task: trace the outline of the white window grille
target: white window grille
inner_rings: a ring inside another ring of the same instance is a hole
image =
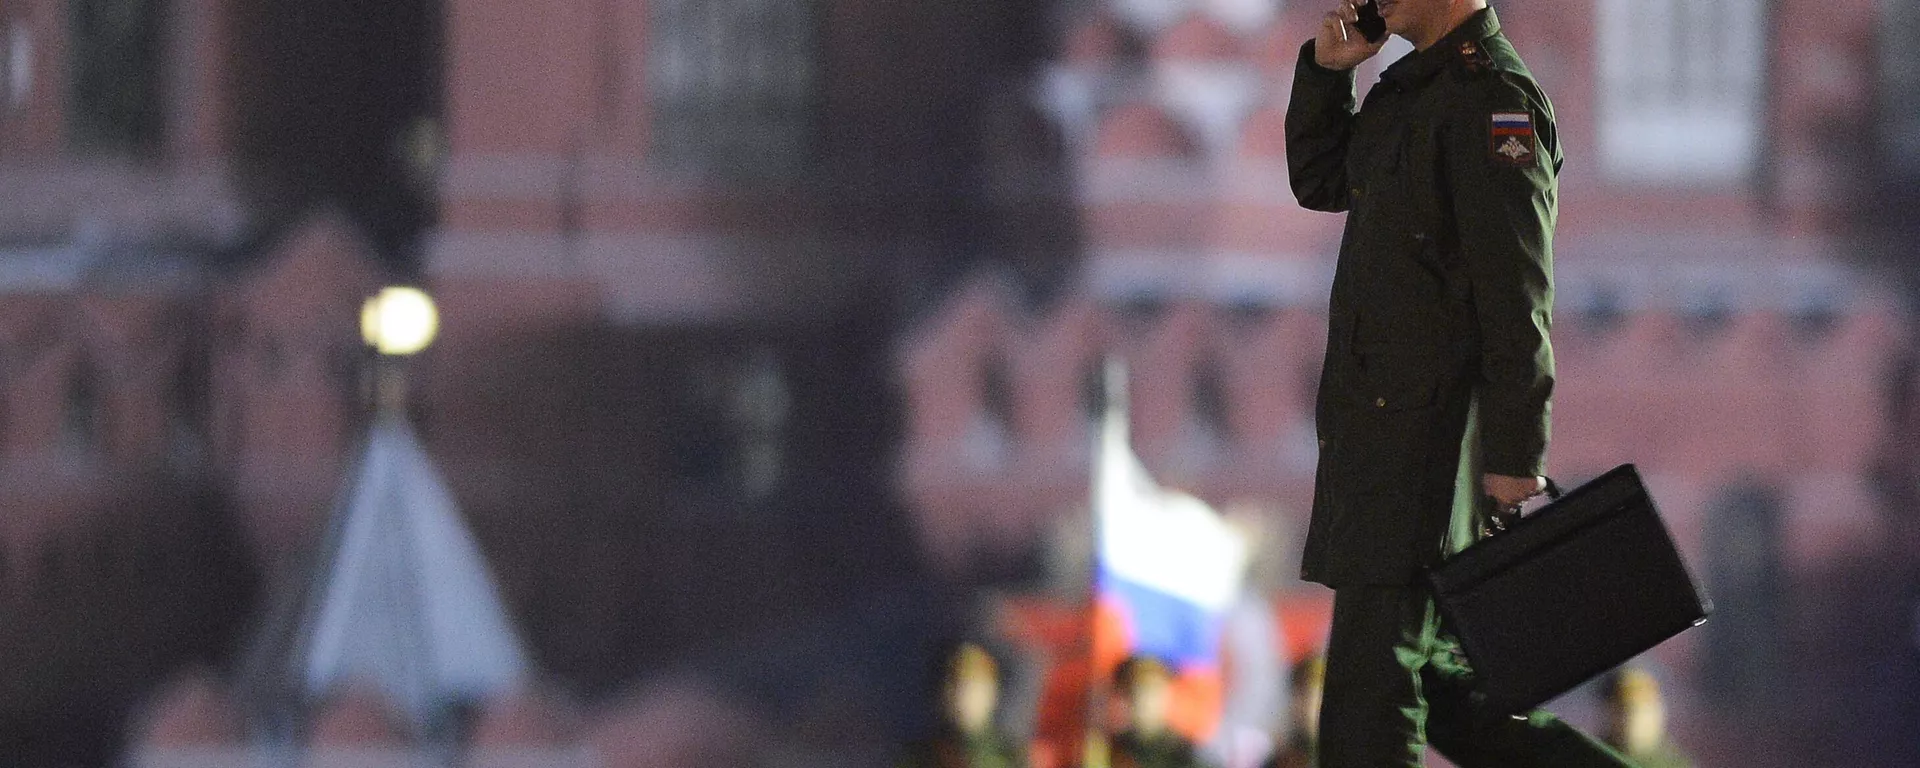
[[[1676,185],[1727,185],[1747,179],[1760,152],[1766,5],[1760,0],[1601,0],[1596,4],[1600,83],[1599,104],[1600,163],[1606,175],[1618,181]]]
[[[652,5],[652,28],[648,72],[653,112],[653,157],[660,166],[675,170],[724,175],[783,176],[802,170],[812,155],[818,72],[814,10],[809,0],[656,0]]]

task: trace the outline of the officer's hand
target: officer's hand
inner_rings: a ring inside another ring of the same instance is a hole
[[[1494,500],[1501,511],[1517,508],[1528,499],[1545,492],[1546,487],[1545,479],[1541,477],[1517,477],[1488,473],[1483,475],[1483,488],[1486,495]]]
[[[1380,43],[1369,43],[1353,24],[1357,19],[1357,3],[1353,0],[1338,0],[1335,9],[1326,14],[1315,40],[1315,63],[1324,68],[1339,71],[1351,69],[1378,53],[1387,40],[1383,37]]]

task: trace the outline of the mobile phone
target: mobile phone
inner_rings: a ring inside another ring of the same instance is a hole
[[[1380,13],[1377,0],[1368,0],[1363,4],[1357,7],[1357,20],[1354,26],[1369,43],[1379,43],[1387,35],[1386,24]]]

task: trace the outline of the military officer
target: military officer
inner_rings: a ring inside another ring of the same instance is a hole
[[[1303,207],[1347,214],[1329,305],[1329,334],[1316,405],[1320,455],[1302,576],[1336,589],[1318,744],[1321,768],[1420,766],[1424,738],[1461,766],[1625,766],[1618,754],[1542,712],[1477,728],[1465,705],[1470,669],[1441,624],[1417,574],[1472,539],[1484,515],[1513,509],[1541,491],[1554,372],[1549,334],[1552,291],[1551,245],[1562,156],[1550,102],[1507,40],[1486,0],[1379,0],[1388,31],[1409,40],[1416,50],[1387,67],[1357,110],[1354,69],[1382,48],[1360,35],[1356,0],[1338,0],[1313,39],[1302,46],[1285,123],[1291,188]]]
[[[961,642],[945,655],[939,675],[942,724],[936,736],[912,746],[897,764],[902,768],[1025,768],[1029,763],[1022,750],[992,726],[1000,686],[999,666],[990,652],[979,643]]]
[[[1170,669],[1156,659],[1136,655],[1123,662],[1116,670],[1113,680],[1114,703],[1119,707],[1115,717],[1118,733],[1111,739],[1110,768],[1201,768],[1194,744],[1171,729],[1168,718],[1173,678]]]

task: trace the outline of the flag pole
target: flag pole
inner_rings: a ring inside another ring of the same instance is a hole
[[[1091,551],[1088,595],[1089,601],[1086,654],[1085,730],[1080,765],[1084,768],[1108,768],[1110,760],[1108,740],[1102,729],[1104,694],[1104,685],[1099,666],[1099,586],[1103,529],[1101,504],[1103,479],[1114,468],[1108,465],[1116,453],[1115,447],[1130,448],[1130,405],[1125,361],[1117,355],[1107,354],[1102,360],[1099,421],[1093,435],[1089,477],[1089,507],[1093,539]]]

